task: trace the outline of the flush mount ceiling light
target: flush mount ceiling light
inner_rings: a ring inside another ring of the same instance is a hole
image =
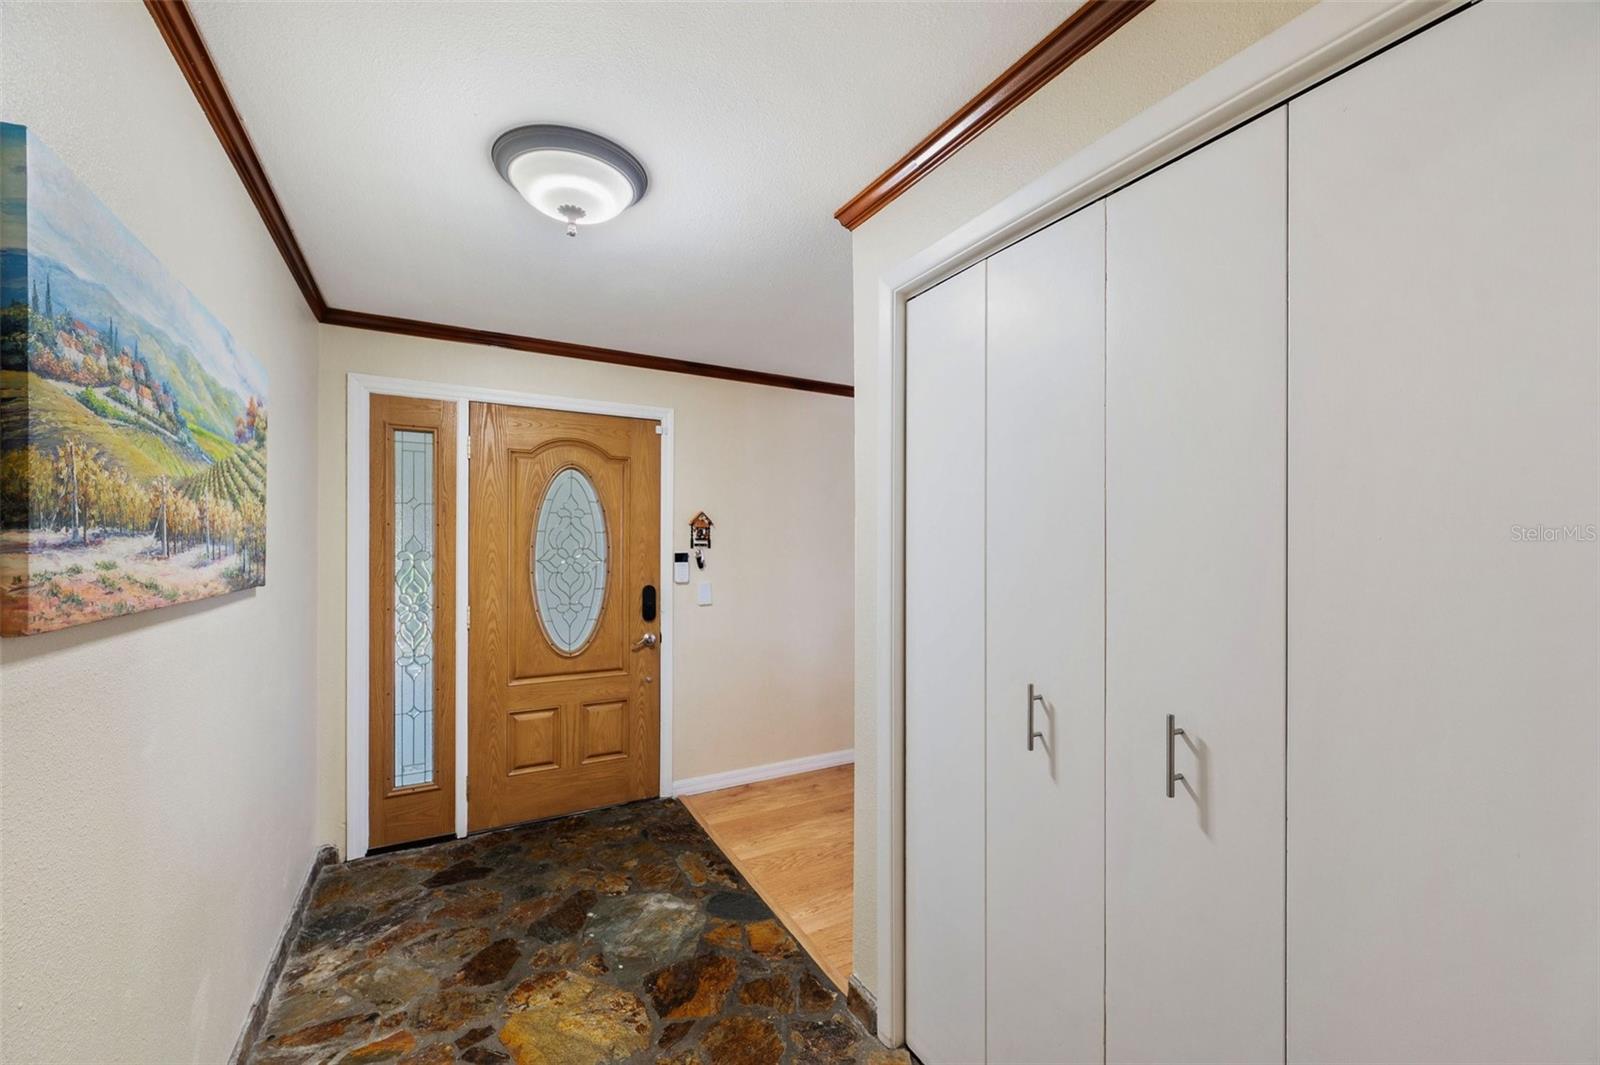
[[[568,237],[576,235],[578,225],[594,225],[610,220],[644,196],[649,180],[640,162],[624,148],[592,132],[560,125],[541,124],[518,127],[501,135],[492,146],[491,157],[498,172],[530,205],[549,217],[566,223]]]

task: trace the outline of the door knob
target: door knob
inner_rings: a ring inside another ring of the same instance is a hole
[[[653,648],[657,646],[659,642],[659,637],[654,633],[647,632],[636,641],[632,647],[633,652],[648,648]]]

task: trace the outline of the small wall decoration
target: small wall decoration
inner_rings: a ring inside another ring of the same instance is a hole
[[[0,122],[0,635],[32,634],[223,594],[265,584],[266,542],[267,377],[263,368],[179,280],[24,126]]]
[[[711,548],[711,531],[713,523],[705,512],[701,510],[690,522],[690,548]]]

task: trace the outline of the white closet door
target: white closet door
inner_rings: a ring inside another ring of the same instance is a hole
[[[1291,208],[1288,1048],[1291,1061],[1594,1061],[1600,1057],[1597,900],[1600,547],[1592,539],[1600,508],[1596,434],[1600,419],[1600,8],[1592,4],[1487,4],[1470,9],[1291,104]]]
[[[1285,466],[1285,119],[1281,108],[1109,198],[1107,206],[1107,1060],[1114,1062],[1258,1062],[1283,1057]],[[1167,798],[1167,720],[1176,718],[1175,767],[1185,778]]]
[[[982,1061],[984,1053],[985,775],[984,769],[985,513],[984,397],[985,377],[985,267],[981,263],[911,300],[907,305],[906,410],[906,826],[906,1041],[928,1065]]]
[[[987,521],[988,640],[987,849],[988,1061],[1009,1063],[1099,1062],[1102,1054],[1103,983],[1104,205],[1098,202],[988,260]],[[1030,708],[1030,684],[1040,700]]]

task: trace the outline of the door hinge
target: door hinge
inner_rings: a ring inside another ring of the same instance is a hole
[[[464,776],[464,788],[465,796],[469,802],[470,800],[470,775]]]
[[[655,431],[657,435],[666,435],[666,429],[664,424],[658,422],[655,427]]]
[[[466,618],[466,627],[470,632],[471,622],[471,610],[470,605],[468,605],[465,612]]]
[[[470,462],[472,451],[472,439],[469,433],[466,438],[466,457]]]

